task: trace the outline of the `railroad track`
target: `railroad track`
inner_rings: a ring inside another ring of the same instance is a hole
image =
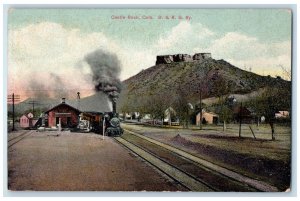
[[[174,147],[160,142],[129,130],[125,130],[123,137],[115,137],[116,140],[156,167],[164,173],[181,184],[191,191],[199,191],[203,192],[208,191],[224,191],[247,192],[275,192],[279,191],[277,188],[267,183],[250,178],[223,167],[217,165]]]
[[[120,143],[128,148],[136,154],[138,155],[156,167],[160,170],[165,174],[173,179],[189,190],[194,191],[200,191],[205,192],[214,191],[210,187],[200,181],[196,178],[188,174],[183,172],[179,169],[173,165],[162,160],[155,155],[145,149],[141,148],[142,147],[137,146],[121,137],[115,137],[116,140]]]
[[[31,131],[26,131],[17,136],[9,139],[7,142],[8,142],[8,148],[9,148],[16,144],[31,134]]]

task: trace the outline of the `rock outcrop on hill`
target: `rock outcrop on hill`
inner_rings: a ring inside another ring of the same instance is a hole
[[[166,55],[158,55],[156,59],[156,65],[163,64],[169,64],[175,62],[188,62],[199,61],[203,61],[203,60],[211,58],[211,53],[197,53],[192,56],[188,54],[184,54]]]

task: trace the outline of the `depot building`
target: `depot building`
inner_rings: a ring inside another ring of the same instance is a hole
[[[79,122],[79,115],[81,112],[77,109],[69,105],[65,102],[65,98],[62,98],[62,102],[45,112],[45,126],[48,127],[55,127],[59,125],[63,128],[72,128],[77,126]]]

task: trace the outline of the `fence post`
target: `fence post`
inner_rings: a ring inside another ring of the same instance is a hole
[[[256,139],[256,137],[253,131],[253,130],[249,124],[249,127],[255,139]]]

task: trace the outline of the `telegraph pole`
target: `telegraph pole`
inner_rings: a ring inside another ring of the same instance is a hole
[[[12,95],[8,95],[8,103],[12,103],[12,114],[13,112],[12,120],[13,118],[12,122],[13,120],[12,124],[13,123],[12,127],[12,131],[15,131],[15,102],[19,102],[20,100],[20,95],[15,95],[13,92]]]
[[[15,131],[15,123],[14,125],[15,121],[15,117],[14,119],[15,113],[14,109],[15,111],[14,104],[14,92],[12,95],[12,100],[13,106],[12,104],[13,118],[13,126],[12,131]]]
[[[199,89],[200,103],[200,108],[199,106],[200,112],[200,119],[199,123],[200,127],[200,130],[202,130],[202,114],[203,116],[202,111],[202,94],[201,85],[199,82]]]
[[[77,92],[77,110],[80,110],[80,92]],[[79,127],[80,121],[81,119],[79,118],[81,118],[79,114],[78,119],[78,127],[81,128]]]
[[[200,104],[199,106],[200,114],[199,127],[201,131],[202,129],[202,114],[203,116],[202,111],[202,95],[201,80],[201,76],[200,69],[198,73],[199,73],[199,92]]]
[[[240,105],[239,118],[239,139],[241,136],[241,131],[242,117],[242,101]]]
[[[34,116],[34,105],[38,103],[39,102],[32,100],[34,101],[30,101],[26,104],[32,104],[32,112]]]

